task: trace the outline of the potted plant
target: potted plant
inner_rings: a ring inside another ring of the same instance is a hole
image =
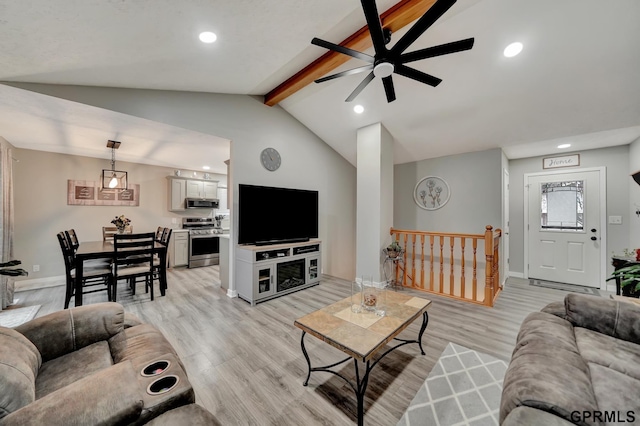
[[[388,245],[386,250],[387,254],[390,258],[396,258],[402,251],[402,249],[400,245],[397,240],[393,240],[391,244]]]
[[[28,272],[23,269],[19,268],[11,268],[22,263],[18,260],[12,260],[8,262],[0,263],[0,275],[13,276],[27,276]]]
[[[640,298],[640,264],[632,264],[616,270],[611,274],[613,275],[606,280],[608,281],[614,279],[619,279],[622,296],[633,297]]]

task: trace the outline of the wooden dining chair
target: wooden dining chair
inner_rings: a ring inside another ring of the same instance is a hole
[[[102,227],[103,235],[103,241],[107,242],[113,242],[113,236],[118,233],[118,228],[114,226],[105,226],[107,227]],[[124,233],[129,234],[133,233],[133,229],[132,225],[129,225],[125,227],[125,229]]]
[[[113,300],[117,302],[117,284],[119,280],[126,279],[129,284],[131,291],[135,296],[136,285],[139,278],[144,278],[145,287],[145,291],[150,293],[151,300],[154,299],[153,283],[154,265],[154,255],[155,233],[150,231],[149,233],[127,234],[113,234],[114,254],[114,273]]]
[[[75,229],[71,229],[64,232],[69,244],[72,248],[74,255],[77,250],[80,244],[77,234]],[[110,267],[112,261],[109,257],[104,259],[94,259],[88,260],[84,262],[85,267]]]
[[[98,265],[94,266],[85,264],[83,268],[82,293],[87,294],[102,291],[106,291],[108,301],[112,301],[112,296],[114,284],[114,279],[112,271],[109,265]],[[70,301],[75,294],[76,288],[75,261],[75,253],[65,232],[59,232],[57,236],[64,259],[65,269],[66,285],[64,309],[68,309]]]
[[[163,294],[167,287],[166,277],[167,265],[167,256],[169,243],[172,232],[171,228],[162,228],[161,236],[159,240],[155,240],[162,246],[162,255],[159,254],[155,256],[154,261],[154,274],[153,276],[154,280],[158,280],[160,287],[161,291]],[[160,261],[164,258],[164,262]]]

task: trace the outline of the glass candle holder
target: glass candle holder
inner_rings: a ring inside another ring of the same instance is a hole
[[[362,284],[354,279],[351,284],[351,311],[355,313],[359,313],[362,311],[363,297]]]
[[[364,309],[368,311],[375,312],[377,304],[378,298],[378,290],[375,286],[373,280],[371,276],[362,276],[363,300],[362,304]]]

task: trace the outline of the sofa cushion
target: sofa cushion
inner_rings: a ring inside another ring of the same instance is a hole
[[[41,363],[41,357],[36,347],[26,338],[16,331],[5,327],[0,327],[0,418],[29,404],[35,400],[35,383]]]
[[[38,349],[44,361],[50,360],[97,342],[106,340],[124,329],[124,310],[121,305],[111,302],[88,305],[55,312],[35,319],[17,327],[16,330],[33,342]]]
[[[601,297],[584,295],[573,293],[569,293],[565,298],[565,306],[567,314],[567,319],[576,326],[590,329],[600,333],[612,336],[621,339],[640,344],[640,306],[635,304],[621,302],[611,299],[606,299]]]
[[[43,363],[36,381],[36,400],[50,393],[73,383],[85,377],[109,367],[113,364],[108,343],[105,340],[85,347],[79,350]]]
[[[571,426],[574,424],[567,421],[562,418],[541,410],[536,409],[529,407],[522,406],[513,409],[502,423],[501,421],[501,426],[524,426],[522,425],[531,426]]]
[[[130,359],[136,365],[147,360],[156,360],[159,355],[170,353],[177,355],[174,349],[161,332],[150,324],[143,324],[125,329],[120,333],[112,337],[109,341],[112,357],[115,363],[119,363]]]
[[[214,415],[202,407],[196,404],[189,404],[166,412],[147,423],[147,426],[174,426],[178,425],[201,426],[210,426],[221,425]]]
[[[589,363],[598,364],[631,377],[640,381],[640,345],[636,344],[583,328],[577,327],[574,330],[578,347],[582,357]]]
[[[589,367],[578,351],[571,323],[551,314],[539,312],[528,315],[522,324],[514,352],[503,383],[503,392],[501,401],[500,416],[502,422],[514,408],[521,406],[526,406],[539,409],[559,416],[571,422],[572,411],[597,411],[598,407],[591,383]],[[598,424],[589,420],[580,424]]]
[[[634,422],[640,414],[640,398],[638,398],[638,391],[640,388],[640,380],[595,363],[589,364],[593,387],[597,400],[600,411],[609,415],[614,412],[616,419],[607,423],[617,423],[619,419],[626,420],[629,412],[634,418],[624,421],[620,421],[620,423]]]

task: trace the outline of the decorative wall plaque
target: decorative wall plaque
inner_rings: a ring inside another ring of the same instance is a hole
[[[416,185],[414,189],[414,200],[419,207],[426,210],[436,210],[444,206],[448,201],[450,197],[450,188],[446,181],[440,177],[434,176],[427,176],[420,180]]]
[[[123,191],[101,190],[99,181],[68,180],[68,205],[125,206],[139,206],[139,184],[129,184],[128,189]]]

